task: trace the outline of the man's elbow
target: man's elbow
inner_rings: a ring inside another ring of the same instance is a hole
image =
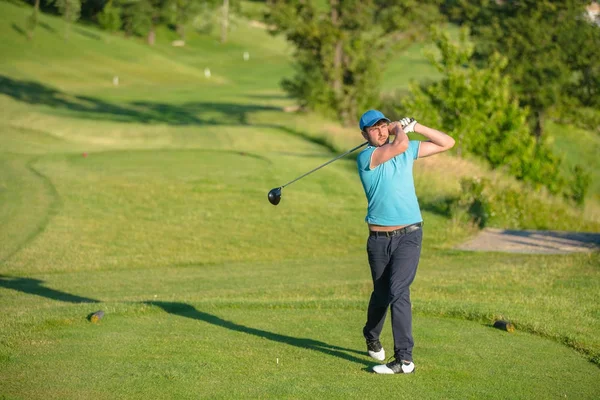
[[[402,152],[406,152],[404,151],[408,150],[409,146],[409,141],[407,140],[403,141],[402,142]]]
[[[405,141],[401,141],[396,148],[397,155],[398,154],[402,154],[408,150],[409,146],[409,141],[407,140]]]
[[[406,138],[400,139],[400,138],[395,140],[392,144],[393,150],[394,148],[393,152],[397,155],[401,154],[408,150],[409,144],[409,142],[408,137],[404,137]]]
[[[449,137],[449,140],[446,150],[448,150],[454,147],[454,146],[456,142],[454,141],[456,140],[451,137]]]

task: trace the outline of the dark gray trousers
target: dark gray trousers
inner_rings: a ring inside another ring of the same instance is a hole
[[[367,340],[379,340],[389,306],[391,310],[392,327],[394,342],[394,354],[396,359],[412,361],[412,352],[414,344],[412,333],[412,315],[410,295],[410,286],[415,277],[420,257],[422,240],[422,228],[410,233],[391,237],[379,236],[369,236],[367,243],[367,249],[373,284],[373,291],[370,298],[367,315],[367,322],[362,332]]]

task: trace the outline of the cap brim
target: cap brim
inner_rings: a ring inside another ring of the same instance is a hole
[[[372,121],[371,121],[363,126],[363,129],[366,128],[370,127],[374,125],[380,121],[384,120],[388,122],[392,122],[389,119],[384,117],[385,118],[378,118]]]

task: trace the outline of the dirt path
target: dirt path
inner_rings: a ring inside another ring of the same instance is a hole
[[[562,254],[574,252],[588,252],[600,250],[600,233],[589,233],[554,231],[516,230],[508,230],[487,228],[480,232],[478,236],[456,248],[461,250],[478,251],[490,251],[520,253],[557,254]]]

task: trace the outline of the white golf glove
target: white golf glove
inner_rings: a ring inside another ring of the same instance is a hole
[[[414,118],[410,118],[406,117],[407,118],[404,118],[399,121],[402,126],[405,133],[407,133],[414,132],[415,124],[416,126],[417,122]]]

